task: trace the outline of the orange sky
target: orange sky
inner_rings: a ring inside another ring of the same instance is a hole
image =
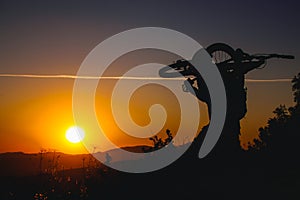
[[[72,92],[74,79],[54,79],[32,78],[22,78],[0,77],[0,83],[2,84],[7,82],[11,83],[7,90],[2,90],[0,109],[0,124],[1,130],[0,139],[1,143],[0,148],[0,152],[13,151],[36,152],[43,148],[50,149],[54,149],[68,153],[82,153],[86,151],[83,146],[79,144],[71,144],[65,138],[65,132],[70,126],[74,125],[72,111]],[[275,107],[281,104],[293,105],[292,100],[291,84],[288,82],[273,82],[269,83],[247,83],[248,91],[248,112],[245,118],[241,121],[242,127],[242,138],[244,143],[256,136],[259,127],[265,125]],[[160,86],[145,86],[133,95],[130,106],[131,114],[136,123],[144,126],[149,120],[147,111],[152,103],[160,103],[165,106],[169,116],[166,127],[164,127],[162,133],[167,127],[174,133],[176,133],[179,109],[175,109],[178,105],[175,100],[170,103],[170,99],[174,99],[172,94]],[[139,144],[146,142],[148,140],[136,139],[127,136],[116,127],[111,115],[109,112],[110,106],[109,101],[103,93],[97,95],[96,102],[96,107],[105,107],[107,110],[105,114],[98,112],[98,119],[111,135],[107,136],[112,139],[112,141],[121,146]],[[201,126],[207,123],[206,107],[201,103],[201,115],[204,116]],[[160,99],[149,98],[148,94],[153,96],[153,93],[160,93]],[[110,84],[108,79],[103,85],[109,86]],[[103,151],[105,147],[98,146],[97,149]],[[83,129],[88,129],[88,125]],[[199,122],[192,121],[194,124]]]
[[[0,118],[0,152],[13,151],[38,152],[41,148],[54,149],[67,153],[85,153],[86,151],[83,145],[79,144],[72,144],[65,139],[65,133],[68,128],[74,124],[72,109],[72,95],[74,80],[73,78],[63,78],[3,77],[0,77],[0,84],[3,86],[1,91]],[[242,128],[241,133],[242,145],[243,145],[258,135],[258,128],[266,124],[268,118],[272,116],[272,111],[280,104],[285,104],[289,106],[293,104],[291,85],[290,81],[278,82],[247,82],[246,85],[248,89],[248,113],[241,122]],[[175,96],[167,89],[158,85],[152,84],[141,87],[132,95],[129,106],[132,118],[138,125],[143,126],[147,125],[150,119],[148,113],[150,106],[158,103],[164,106],[167,112],[167,120],[165,125],[160,132],[162,137],[166,137],[165,133],[165,129],[170,129],[174,135],[179,127],[180,117],[180,108]],[[96,94],[95,103],[95,107],[98,120],[108,137],[114,143],[119,146],[145,144],[151,144],[148,139],[138,139],[127,135],[116,125],[111,112],[111,98],[112,92],[118,80],[110,80],[104,79],[99,82]],[[166,52],[146,50],[144,51],[136,51],[120,57],[106,70],[104,76],[120,76],[131,68],[144,63],[155,62],[169,64],[178,58],[174,55]],[[199,125],[199,131],[207,122],[207,112],[205,104],[199,102],[201,114],[201,122],[191,119],[190,123]],[[87,116],[87,122],[79,125],[88,133],[84,142],[93,143],[93,135],[95,131],[90,127],[89,120],[89,116]],[[106,146],[100,142],[96,145],[97,151],[101,151],[108,150]],[[175,144],[181,144],[190,141],[192,138],[178,138]],[[260,73],[265,69],[252,71],[249,74],[250,79],[252,74]],[[182,81],[174,82],[180,90]],[[186,124],[185,130],[189,131],[189,124]]]

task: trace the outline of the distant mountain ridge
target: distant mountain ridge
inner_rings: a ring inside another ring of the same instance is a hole
[[[90,154],[78,154],[74,155],[70,154],[66,154],[61,152],[55,152],[35,153],[13,152],[0,153],[0,176],[27,176],[39,174],[39,173],[51,170],[55,167],[58,171],[63,170],[74,169],[78,168],[87,167],[93,159],[93,156]],[[119,162],[142,158],[143,154],[137,157],[124,157],[120,149],[113,149],[103,152],[97,152],[94,154],[98,157],[105,159],[106,154],[109,154],[111,158],[111,162]],[[121,149],[132,152],[141,153],[143,152],[143,148],[149,148],[149,146],[129,146],[127,147],[122,147]]]

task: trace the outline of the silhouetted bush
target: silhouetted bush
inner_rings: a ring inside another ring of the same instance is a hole
[[[258,139],[255,139],[251,145],[249,142],[248,150],[254,152],[263,152],[274,158],[280,159],[285,158],[290,158],[294,159],[298,151],[296,147],[299,145],[300,135],[299,137],[300,131],[299,132],[300,127],[300,73],[292,79],[292,87],[294,98],[295,105],[288,108],[284,105],[279,105],[273,112],[275,116],[269,119],[266,126],[259,128],[259,134]]]
[[[157,150],[172,143],[173,136],[172,135],[171,131],[168,129],[166,129],[167,138],[163,141],[163,139],[162,138],[158,138],[158,136],[156,135],[148,139],[151,140],[153,142],[153,146],[147,149],[143,148],[144,153],[145,152],[149,152]]]

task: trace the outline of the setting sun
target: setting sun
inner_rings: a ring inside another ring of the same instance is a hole
[[[84,135],[84,130],[81,128],[77,126],[73,126],[69,128],[66,132],[66,138],[69,142],[73,143],[77,143],[83,140],[85,133]]]

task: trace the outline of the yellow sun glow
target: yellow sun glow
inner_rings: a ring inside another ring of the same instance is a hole
[[[73,143],[77,143],[83,140],[85,133],[84,135],[84,130],[81,128],[77,126],[73,126],[69,128],[66,132],[66,138],[69,142]]]

